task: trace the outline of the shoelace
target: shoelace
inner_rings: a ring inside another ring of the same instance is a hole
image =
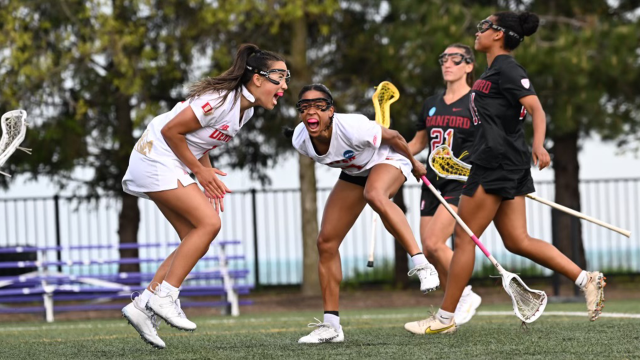
[[[318,319],[314,317],[314,320],[318,321],[315,323],[310,323],[309,322],[308,327],[318,327],[312,333],[319,335],[330,330],[331,329],[333,329],[330,324],[322,322]]]
[[[424,264],[417,266],[408,272],[408,276],[412,276],[416,274],[417,274],[420,279],[424,279],[428,276],[431,275],[435,275],[435,273],[434,268],[430,265],[432,264]],[[424,272],[420,271],[422,270],[426,270]]]

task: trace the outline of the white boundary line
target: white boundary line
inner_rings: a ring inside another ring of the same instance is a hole
[[[0,333],[7,332],[30,331],[44,331],[59,330],[105,328],[126,327],[127,323],[100,324],[94,324],[90,323],[71,325],[53,325],[31,326],[0,327]],[[309,317],[296,316],[298,317],[268,317],[252,318],[230,319],[215,319],[203,322],[207,324],[223,324],[246,323],[272,322],[275,321],[309,321]],[[362,315],[348,316],[347,319],[382,319],[405,318],[410,318],[412,314],[374,314],[370,315]],[[587,312],[576,312],[548,311],[543,313],[543,316],[566,316],[587,317]],[[640,319],[640,314],[624,313],[602,313],[599,317],[634,319]],[[484,316],[510,316],[515,314],[511,311],[479,311],[475,315]]]

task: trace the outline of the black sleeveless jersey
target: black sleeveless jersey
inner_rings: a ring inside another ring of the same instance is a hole
[[[470,152],[474,137],[474,126],[472,126],[472,118],[469,106],[470,96],[470,92],[466,94],[451,104],[446,104],[443,98],[444,92],[427,98],[422,108],[420,116],[416,124],[416,131],[426,130],[428,142],[427,145],[430,153],[439,146],[445,144],[449,146],[452,151],[454,156],[458,159],[465,151]],[[434,186],[438,188],[447,181],[459,182],[456,180],[448,180],[438,177],[434,170],[427,165],[427,177]],[[469,155],[465,155],[461,160],[467,162],[469,161]]]
[[[526,111],[519,101],[522,97],[536,94],[524,68],[510,55],[500,55],[495,57],[492,64],[475,83],[471,91],[470,102],[470,107],[476,129],[476,136],[472,149],[471,163],[490,168],[501,166],[505,169],[528,169],[531,165],[531,153],[525,139],[523,123],[526,115]]]

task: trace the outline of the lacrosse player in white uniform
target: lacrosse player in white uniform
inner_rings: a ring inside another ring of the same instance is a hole
[[[253,44],[244,44],[239,48],[231,68],[218,77],[204,79],[194,84],[190,89],[187,100],[178,104],[170,111],[154,118],[132,151],[129,166],[122,183],[125,192],[153,201],[178,233],[181,243],[163,262],[145,291],[121,311],[145,341],[158,348],[164,348],[165,344],[157,334],[156,316],[164,320],[170,325],[181,330],[192,331],[196,329],[196,324],[188,320],[178,302],[179,287],[201,257],[206,253],[221,227],[219,212],[224,210],[223,197],[231,190],[217,177],[227,175],[218,169],[213,169],[207,152],[230,141],[254,113],[253,108],[257,106],[272,110],[286,89],[290,76],[283,58],[271,52],[261,50]],[[204,194],[191,177],[193,173],[204,190]]]
[[[409,253],[414,266],[409,275],[417,274],[421,281],[420,290],[426,293],[439,287],[438,273],[422,253],[402,210],[390,200],[404,182],[414,176],[418,178],[427,173],[424,165],[414,159],[404,138],[396,131],[387,129],[360,114],[339,114],[334,112],[332,95],[324,85],[314,84],[303,87],[296,105],[302,121],[296,128],[292,135],[293,146],[301,153],[325,165],[343,170],[326,203],[317,243],[319,254],[319,273],[323,296],[324,320],[309,325],[317,328],[309,334],[299,339],[299,343],[343,342],[344,336],[339,317],[339,288],[342,276],[339,248],[344,238],[367,203],[379,214],[385,227],[402,245]]]

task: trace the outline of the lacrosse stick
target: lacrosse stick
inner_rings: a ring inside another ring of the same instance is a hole
[[[19,146],[25,138],[27,125],[26,121],[27,115],[26,111],[22,110],[13,110],[4,114],[0,120],[0,124],[2,129],[2,136],[0,139],[0,167],[4,164],[15,151],[17,149],[21,150],[31,155],[31,149],[23,148]],[[10,177],[12,176],[0,171],[0,174]]]
[[[439,176],[448,179],[453,179],[462,181],[466,181],[472,166],[454,157],[449,147],[445,145],[442,145],[433,150],[429,156],[429,165]],[[619,233],[629,238],[632,232],[612,225],[551,201],[529,194],[526,197],[571,215]]]
[[[400,94],[397,88],[391,83],[387,81],[383,81],[377,86],[372,98],[375,111],[375,121],[386,128],[390,128],[390,105],[399,99]],[[371,237],[367,267],[374,267],[375,236],[378,217],[377,213],[373,212],[372,227]]]
[[[458,224],[459,224],[497,269],[502,277],[502,284],[504,289],[511,298],[515,315],[521,320],[526,323],[530,323],[538,319],[545,309],[547,302],[547,297],[544,291],[530,289],[522,280],[520,277],[513,273],[506,271],[495,259],[457,214],[442,197],[425,176],[421,176],[422,180],[441,203],[455,219]]]

